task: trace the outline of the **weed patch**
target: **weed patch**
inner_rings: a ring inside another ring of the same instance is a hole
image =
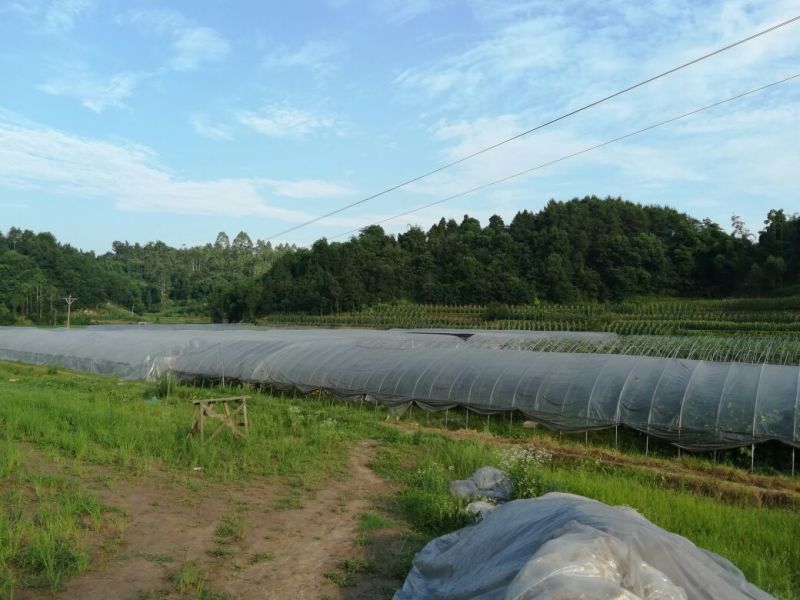
[[[237,514],[228,514],[223,517],[220,523],[215,530],[215,535],[223,540],[227,542],[241,540],[243,536],[244,530],[242,522],[240,518]]]
[[[3,598],[12,598],[18,587],[45,588],[55,592],[65,578],[85,570],[89,563],[87,534],[105,524],[113,536],[120,525],[94,495],[87,493],[72,479],[34,473],[22,466],[20,449],[13,442],[3,441],[1,465],[3,475],[0,479],[0,591]]]
[[[258,552],[253,554],[248,557],[248,564],[252,565],[267,561],[271,561],[274,557],[272,553],[266,552]]]
[[[390,518],[383,516],[371,511],[364,513],[359,517],[358,531],[365,532],[371,532],[392,527],[394,524]]]

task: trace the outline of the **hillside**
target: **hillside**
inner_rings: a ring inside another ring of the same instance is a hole
[[[62,295],[77,295],[76,310],[111,302],[138,314],[165,311],[177,303],[190,304],[196,312],[215,319],[252,320],[274,313],[336,314],[394,302],[455,305],[496,303],[518,305],[536,302],[619,301],[642,296],[722,297],[773,294],[800,284],[800,216],[770,209],[761,232],[753,236],[734,216],[731,234],[712,221],[700,221],[668,207],[647,206],[613,198],[589,197],[562,202],[552,201],[540,212],[520,211],[508,225],[496,215],[485,225],[466,215],[461,222],[442,220],[426,231],[416,227],[394,237],[375,225],[347,241],[333,244],[322,238],[306,249],[255,241],[242,231],[231,242],[224,232],[206,246],[176,249],[161,242],[138,244],[114,241],[111,252],[97,256],[58,242],[51,234],[12,229],[0,237],[0,322],[59,323],[63,318]]]

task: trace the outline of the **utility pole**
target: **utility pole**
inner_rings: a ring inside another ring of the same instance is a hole
[[[65,302],[66,302],[68,307],[67,328],[70,328],[71,311],[71,307],[73,303],[77,298],[72,297],[71,294],[67,297],[63,298]]]

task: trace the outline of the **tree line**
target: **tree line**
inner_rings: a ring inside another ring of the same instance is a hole
[[[72,308],[91,308],[109,302],[119,305],[134,314],[163,311],[173,303],[191,306],[196,314],[208,313],[211,305],[220,305],[228,300],[227,289],[239,280],[261,279],[279,256],[295,250],[295,246],[283,245],[274,246],[260,240],[253,242],[247,233],[241,232],[232,240],[222,231],[213,243],[192,247],[174,248],[160,241],[143,244],[115,241],[110,252],[98,256],[58,242],[52,234],[11,228],[5,235],[0,231],[0,324],[11,324],[20,321],[48,325],[62,323],[65,306],[62,298],[69,293],[79,298]]]
[[[237,318],[273,312],[330,312],[357,309],[379,302],[405,301],[444,304],[525,304],[540,300],[557,302],[617,300],[646,295],[717,297],[739,294],[760,294],[800,283],[800,215],[787,216],[783,210],[770,210],[758,235],[751,234],[738,217],[733,217],[730,233],[709,220],[700,221],[667,207],[641,205],[615,198],[588,197],[566,201],[550,201],[540,212],[520,211],[508,225],[496,215],[485,225],[467,215],[460,221],[442,219],[427,231],[415,227],[397,236],[387,235],[379,226],[368,227],[346,243],[330,243],[323,238],[310,247],[281,257],[257,285],[260,295],[256,304],[235,308]]]
[[[52,320],[61,295],[73,293],[84,307],[107,301],[148,311],[159,310],[173,301],[194,302],[215,319],[250,320],[275,312],[329,313],[356,310],[381,302],[407,302],[447,304],[525,304],[541,300],[555,302],[618,300],[653,295],[708,297],[770,293],[800,285],[800,215],[788,215],[782,210],[769,210],[762,230],[752,235],[736,215],[732,219],[730,232],[709,220],[698,220],[668,207],[640,205],[617,198],[592,197],[550,202],[539,212],[521,211],[507,224],[495,215],[484,225],[466,214],[461,221],[442,219],[426,231],[415,226],[398,235],[388,235],[380,226],[367,227],[349,241],[333,244],[322,238],[308,248],[254,242],[241,231],[232,241],[222,232],[211,245],[177,249],[158,241],[144,245],[114,242],[111,252],[98,256],[58,243],[52,235],[12,229],[0,239],[0,321],[24,318],[37,322]]]

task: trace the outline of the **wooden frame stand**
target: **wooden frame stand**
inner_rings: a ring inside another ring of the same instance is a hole
[[[192,401],[195,408],[192,425],[188,435],[192,436],[199,433],[201,443],[205,444],[205,434],[206,420],[210,419],[220,422],[209,438],[210,442],[225,428],[230,430],[235,437],[247,438],[249,434],[249,423],[247,413],[247,404],[248,396],[230,397],[199,400]],[[221,408],[222,412],[215,410]]]

